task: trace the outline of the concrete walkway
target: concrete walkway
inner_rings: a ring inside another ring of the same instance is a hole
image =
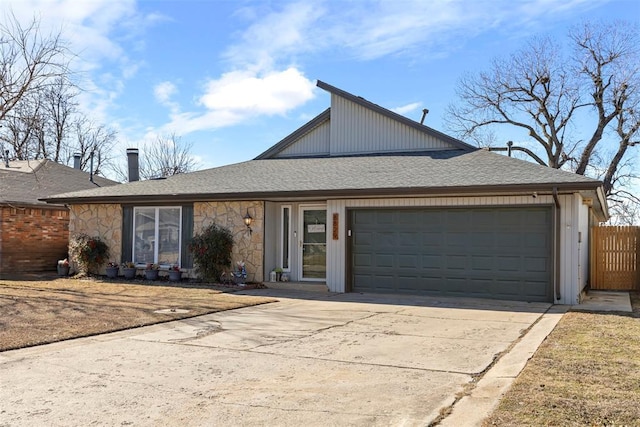
[[[572,306],[571,309],[575,311],[589,311],[612,312],[632,312],[632,309],[629,292],[599,291],[590,290],[584,297],[580,304]]]
[[[250,293],[279,296],[280,302],[213,314],[191,319],[32,348],[0,353],[0,426],[159,425],[199,426],[204,425],[386,425],[425,426],[437,420],[441,411],[452,413],[442,421],[442,425],[477,425],[486,416],[538,346],[559,320],[563,310],[548,305],[466,299],[441,299],[413,297],[326,293],[268,289]]]

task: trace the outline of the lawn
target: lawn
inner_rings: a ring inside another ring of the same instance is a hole
[[[636,293],[632,295],[633,313],[598,313],[570,312],[565,315],[554,330],[542,344],[501,401],[495,412],[484,422],[483,426],[640,426],[640,295]]]
[[[197,284],[162,282],[118,282],[93,278],[79,279],[58,278],[50,280],[0,280],[0,351],[20,348],[126,329],[215,312],[272,302],[271,298],[237,295]]]

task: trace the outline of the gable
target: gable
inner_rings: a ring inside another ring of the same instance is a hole
[[[331,118],[330,155],[347,155],[433,151],[434,150],[449,150],[458,148],[447,142],[423,131],[406,125],[394,118],[353,102],[338,95],[332,94],[331,99]]]
[[[308,133],[302,136],[293,143],[285,148],[277,154],[276,158],[301,157],[307,157],[328,156],[331,154],[330,149],[330,131],[331,127],[329,119],[327,121],[312,130]]]
[[[331,93],[331,107],[260,155],[256,159],[304,157],[321,157],[409,153],[420,153],[444,150],[458,150],[471,151],[477,149],[465,143],[349,93],[322,82],[318,81],[317,86]]]

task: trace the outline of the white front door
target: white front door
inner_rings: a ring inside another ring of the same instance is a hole
[[[325,205],[316,205],[314,206],[300,206],[300,218],[299,242],[300,252],[299,261],[300,271],[300,280],[324,281],[326,277],[326,240],[327,218]]]

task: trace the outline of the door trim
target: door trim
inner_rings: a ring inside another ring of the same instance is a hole
[[[298,255],[297,259],[298,263],[298,280],[308,282],[326,282],[326,272],[324,278],[304,278],[303,273],[303,257],[304,253],[303,251],[304,229],[304,211],[309,210],[324,210],[326,215],[327,209],[327,203],[316,203],[312,204],[302,204],[298,206],[298,237],[296,243],[298,247]],[[327,248],[326,237],[327,230],[325,228],[325,248]],[[325,270],[326,268],[326,260],[325,262]],[[325,223],[326,225],[326,218]]]

